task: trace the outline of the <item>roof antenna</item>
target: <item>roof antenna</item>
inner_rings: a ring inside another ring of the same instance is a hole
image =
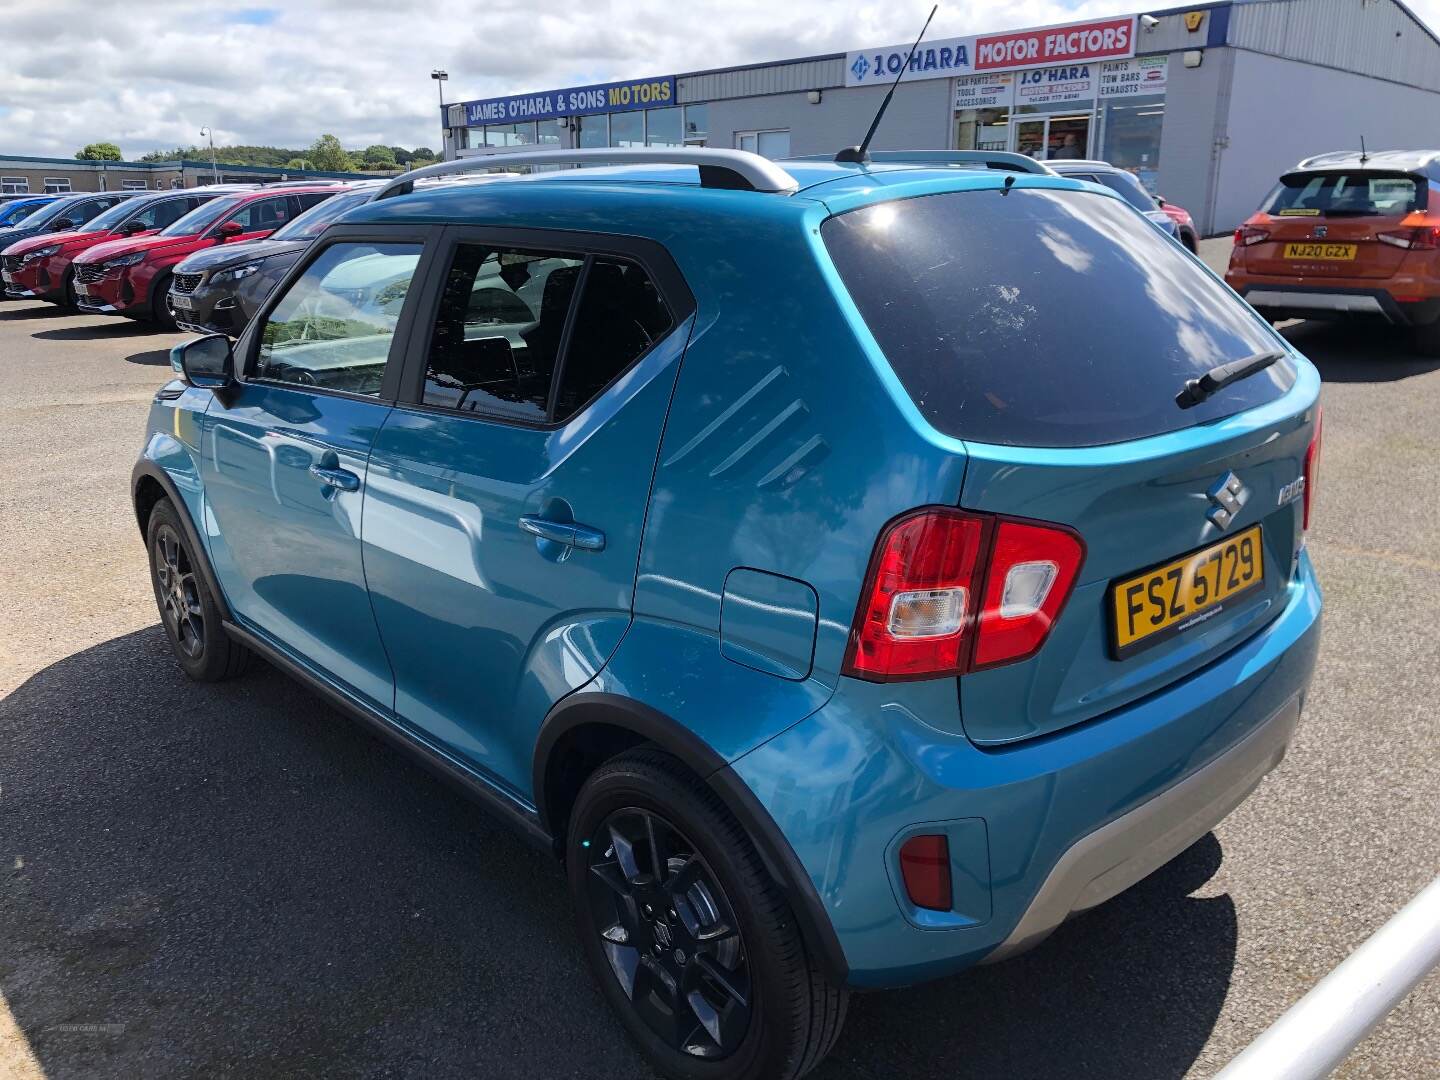
[[[868,161],[868,148],[904,74],[908,69],[908,65],[938,9],[937,3],[932,9],[922,29],[879,108],[863,140],[859,145],[843,149],[835,155],[834,160],[839,163],[850,163],[863,164]]]
[[[1364,165],[1368,160],[1368,154],[1366,150],[1363,133],[1360,137],[1361,149],[1361,154],[1359,160],[1359,164]]]

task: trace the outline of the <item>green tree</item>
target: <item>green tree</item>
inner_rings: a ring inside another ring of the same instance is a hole
[[[292,170],[315,170],[315,165],[308,158],[300,157],[295,157],[284,163],[284,168]]]
[[[75,158],[81,160],[97,160],[118,161],[123,160],[121,150],[115,143],[107,142],[97,142],[88,144],[82,149],[76,152]]]
[[[393,155],[395,162],[400,165],[407,165],[412,161],[414,156],[411,152],[400,146],[391,146],[390,149]]]
[[[413,152],[412,159],[417,160],[423,159],[430,160],[434,160],[437,156],[434,151],[427,147],[417,147]]]
[[[344,149],[337,137],[331,134],[325,134],[315,141],[306,155],[318,171],[349,171],[352,167],[351,155]]]
[[[374,168],[393,168],[397,162],[396,156],[391,148],[383,145],[376,144],[368,147],[362,152],[362,160],[367,167]]]

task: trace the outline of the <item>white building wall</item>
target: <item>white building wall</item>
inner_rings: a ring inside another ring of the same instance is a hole
[[[886,87],[875,86],[822,91],[820,104],[809,104],[806,92],[712,101],[709,105],[710,146],[732,147],[736,131],[775,129],[791,130],[791,155],[831,154],[860,142],[885,95]],[[899,87],[872,144],[872,149],[949,149],[953,119],[951,79],[936,79],[904,83]]]
[[[1305,157],[1328,151],[1358,149],[1362,134],[1369,150],[1430,148],[1440,145],[1440,93],[1383,80],[1236,49],[1234,67],[1226,129],[1228,144],[1222,154],[1215,200],[1214,229],[1232,229],[1252,213],[1280,175]]]

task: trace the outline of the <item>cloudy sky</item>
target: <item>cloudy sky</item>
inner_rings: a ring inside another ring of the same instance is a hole
[[[193,0],[0,0],[0,45],[5,57],[0,83],[0,154],[67,156],[89,141],[117,141],[126,155],[200,142],[199,129],[213,127],[217,142],[302,147],[329,131],[351,149],[371,144],[436,146],[439,139],[433,67],[449,69],[448,101],[745,63],[903,41],[917,31],[930,1],[861,3],[842,0],[695,0],[685,2],[586,0],[433,0],[411,6],[403,0],[295,0],[204,2]],[[1137,11],[1135,0],[989,0],[985,3],[944,2],[930,33],[934,38]],[[1440,0],[1413,0],[1412,8],[1433,25],[1440,23]]]

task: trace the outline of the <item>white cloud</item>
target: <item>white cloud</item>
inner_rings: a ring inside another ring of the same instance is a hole
[[[245,0],[247,6],[198,0],[131,0],[122,4],[98,4],[90,0],[9,0],[0,7],[0,33],[8,69],[0,78],[0,152],[68,156],[88,141],[116,140],[128,156],[199,141],[202,125],[215,129],[217,142],[304,146],[328,131],[352,149],[375,143],[436,146],[439,139],[438,104],[430,70],[441,66],[451,72],[446,98],[458,100],[792,57],[908,40],[918,28],[926,6],[828,0],[696,0],[680,5],[655,0],[570,2],[439,0],[410,9],[394,0]],[[995,0],[987,5],[943,4],[930,33],[933,38],[1136,11],[1134,0]],[[1440,18],[1440,0],[1415,0],[1411,7],[1428,20]]]

